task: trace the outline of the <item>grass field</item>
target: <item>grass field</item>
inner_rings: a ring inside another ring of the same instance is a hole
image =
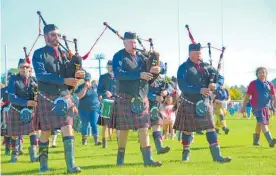
[[[77,165],[82,168],[81,174],[89,175],[98,174],[114,174],[118,175],[133,174],[156,174],[161,175],[184,174],[236,174],[241,174],[245,175],[254,174],[276,174],[276,148],[269,148],[264,136],[262,134],[260,139],[261,146],[257,147],[252,147],[252,135],[255,125],[255,119],[239,119],[227,117],[227,122],[231,132],[227,135],[219,134],[219,142],[224,156],[229,156],[233,159],[231,163],[224,164],[214,163],[211,157],[205,135],[195,135],[195,139],[191,149],[191,161],[188,163],[181,162],[182,145],[176,140],[164,140],[164,144],[170,146],[171,150],[168,154],[162,155],[156,155],[156,151],[152,139],[151,142],[153,149],[153,156],[155,160],[159,160],[163,162],[163,166],[159,168],[147,168],[143,167],[143,162],[139,147],[137,140],[137,134],[133,132],[130,133],[129,140],[126,151],[125,166],[121,167],[115,167],[116,159],[117,149],[115,136],[113,141],[109,141],[107,150],[98,146],[94,146],[92,137],[89,138],[89,142],[87,146],[81,146],[81,135],[76,133],[76,151],[75,156]],[[19,157],[18,163],[14,164],[9,164],[10,156],[3,156],[4,146],[1,147],[1,174],[6,175],[28,174],[35,175],[40,174],[38,171],[39,163],[30,163],[27,148],[29,144],[29,140],[26,135],[24,146],[24,155]],[[54,149],[49,148],[49,163],[50,171],[44,174],[50,175],[57,174],[65,174],[66,168],[63,151],[63,145],[61,141],[61,135],[58,138],[58,147]],[[276,118],[271,120],[270,130],[276,138]]]

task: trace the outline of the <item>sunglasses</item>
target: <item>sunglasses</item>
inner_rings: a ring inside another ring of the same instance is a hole
[[[61,34],[57,33],[50,33],[51,38],[52,37],[56,37],[55,36],[61,37]]]
[[[31,67],[27,66],[20,66],[20,69],[29,69]]]

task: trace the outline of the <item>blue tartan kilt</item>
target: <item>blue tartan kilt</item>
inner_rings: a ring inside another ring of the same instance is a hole
[[[256,119],[258,123],[262,123],[264,125],[269,125],[269,123],[270,113],[269,108],[253,108],[253,110],[252,110],[254,114],[256,117]]]
[[[200,131],[209,129],[213,129],[215,127],[213,114],[212,109],[211,107],[209,114],[208,112],[206,117],[199,117],[196,115],[195,104],[193,104],[189,103],[182,99],[181,102],[181,103],[177,112],[176,119],[174,125],[174,129],[181,131],[190,132]]]
[[[149,102],[147,97],[146,96],[143,100],[144,106],[145,108],[143,112],[139,113],[133,113],[131,109],[131,100],[133,97],[127,94],[123,93],[119,93],[119,97],[115,99],[115,100],[109,126],[111,128],[115,128],[118,130],[127,130],[131,129],[136,130],[140,128],[148,128],[150,124],[149,106]]]
[[[73,121],[74,115],[73,110],[73,106],[75,106],[71,95],[66,95],[65,97],[67,100],[69,104],[69,106],[71,106],[68,111],[67,115],[63,116],[57,116],[53,109],[54,108],[54,104],[41,96],[42,95],[38,94],[38,103],[36,111],[37,117],[37,128],[43,131],[50,130],[58,129],[64,126],[65,126],[69,125],[73,127]],[[52,100],[53,100],[57,97],[44,93],[43,93],[46,97]]]
[[[20,113],[11,108],[7,114],[6,122],[7,124],[7,135],[10,136],[28,135],[28,134],[33,132],[37,130],[36,121],[37,121],[35,113],[35,111],[34,109],[32,115],[32,119],[30,122],[26,123],[21,120],[20,119]]]

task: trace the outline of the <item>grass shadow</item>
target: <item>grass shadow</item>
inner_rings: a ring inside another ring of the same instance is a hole
[[[198,150],[206,150],[210,148],[208,147],[192,147],[189,149],[193,151],[194,149],[195,151]]]
[[[116,164],[107,164],[103,165],[95,165],[83,166],[80,168],[85,169],[104,169],[118,167]],[[144,164],[142,163],[127,163],[122,166],[119,167],[129,167],[140,166]]]
[[[49,154],[54,154],[65,153],[63,151],[50,151]]]
[[[174,163],[177,162],[179,163],[182,162],[179,158],[178,160],[176,159],[172,160],[165,160],[165,162],[169,162],[169,163],[174,162]],[[162,161],[163,162],[164,164],[164,161]]]
[[[253,159],[264,159],[271,158],[271,156],[257,156],[251,155],[253,156],[241,156],[237,158]]]
[[[247,145],[235,145],[233,146],[222,146],[221,149],[230,148],[239,148],[249,146]]]
[[[93,157],[97,157],[106,156],[117,156],[117,153],[108,153],[110,154],[105,154],[97,155],[93,154]],[[139,152],[133,153],[135,152],[131,153],[127,153],[128,156],[140,155],[140,153]]]
[[[191,146],[190,150],[192,151],[203,150],[209,150],[209,146],[203,147],[195,147]],[[220,147],[221,149],[232,148],[240,148],[248,146],[246,145],[236,145],[232,146],[224,146]],[[182,149],[180,148],[173,148],[175,149],[171,149],[171,151],[182,151]]]
[[[166,163],[174,163],[185,164],[189,164],[190,165],[199,163],[202,164],[210,164],[210,161],[212,160],[208,161],[203,161],[197,162],[199,161],[192,161],[194,160],[187,162],[188,161],[183,161],[180,159],[177,160],[175,159],[171,160],[165,160],[164,159],[163,164]]]
[[[1,161],[1,164],[17,164],[15,163],[11,163],[9,159],[8,161]],[[31,163],[33,162],[27,161],[17,161],[17,163]]]
[[[38,167],[37,169],[30,170],[24,171],[10,172],[4,173],[6,172],[3,173],[2,171],[1,175],[28,175],[26,174],[31,175],[38,175],[39,171]]]

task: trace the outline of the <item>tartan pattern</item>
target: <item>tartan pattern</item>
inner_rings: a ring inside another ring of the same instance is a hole
[[[111,128],[115,128],[118,130],[127,130],[131,129],[136,130],[140,128],[148,128],[150,124],[149,106],[149,102],[147,97],[146,96],[143,100],[145,109],[143,112],[139,113],[133,113],[131,110],[131,100],[133,97],[127,94],[123,93],[119,93],[119,97],[117,97],[114,103],[114,107],[111,115],[109,127]]]
[[[270,113],[269,108],[263,108],[259,109],[253,108],[252,113],[253,111],[253,113],[256,117],[256,119],[258,123],[262,123],[264,125],[269,125],[269,123]]]
[[[182,99],[177,113],[176,118],[174,125],[174,129],[181,131],[190,132],[194,132],[198,130],[203,130],[212,129],[215,127],[214,122],[212,108],[210,108],[210,112],[209,112],[207,117],[199,117],[196,115],[195,104],[196,103],[192,104]]]
[[[41,94],[38,94],[38,105],[36,110],[37,120],[37,128],[44,131],[49,130],[57,129],[62,127],[65,126],[69,125],[73,126],[73,119],[74,115],[73,110],[73,106],[75,106],[71,95],[66,95],[65,98],[69,101],[69,105],[70,107],[66,116],[57,116],[53,109],[54,108],[54,104],[48,100],[44,98],[43,97]],[[44,93],[44,96],[53,101],[56,97],[57,96],[52,96],[48,94]]]
[[[12,108],[11,108],[9,112],[8,113],[6,120],[7,126],[7,135],[11,136],[28,135],[28,134],[33,132],[37,130],[36,127],[36,120],[35,110],[33,110],[32,116],[32,120],[28,123],[24,123],[24,122],[20,120],[20,113],[18,112]]]

